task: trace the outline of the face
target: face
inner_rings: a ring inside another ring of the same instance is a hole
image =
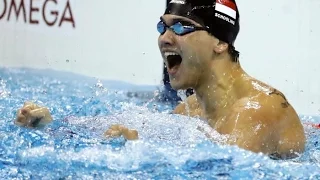
[[[166,65],[170,79],[171,87],[177,90],[180,89],[195,88],[208,73],[210,69],[210,63],[214,54],[214,47],[220,42],[212,36],[206,31],[197,23],[187,18],[181,16],[171,15],[163,15],[161,18],[162,23],[164,23],[167,27],[171,27],[178,32],[183,32],[185,29],[187,33],[178,34],[169,28],[164,28],[167,30],[162,34],[160,34],[158,41],[158,45],[164,61]],[[189,27],[191,26],[196,27],[196,31],[190,31],[190,29],[178,28],[182,25],[185,27]]]

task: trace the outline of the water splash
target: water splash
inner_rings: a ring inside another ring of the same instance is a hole
[[[166,113],[173,108],[157,102],[155,98],[153,100],[127,96],[128,91],[132,91],[132,87],[114,87],[111,83],[49,71],[40,72],[36,70],[16,69],[0,69],[0,75],[2,79],[1,90],[4,90],[11,95],[0,99],[0,139],[0,179],[7,179],[85,179],[211,179],[319,179],[320,165],[320,146],[318,140],[320,131],[308,125],[304,125],[307,136],[307,150],[297,158],[290,160],[273,160],[261,154],[252,153],[233,146],[222,145],[213,142],[207,138],[207,134],[223,144],[225,137],[220,135],[200,119],[170,114]],[[16,111],[25,101],[30,99],[48,107],[53,114],[54,122],[45,128],[34,130],[16,127],[13,123]],[[138,130],[141,138],[136,141],[127,141],[122,138],[110,139],[103,138],[103,132],[113,123],[119,123]],[[313,116],[301,116],[303,122],[320,123],[320,118]],[[155,91],[150,91],[152,95]]]

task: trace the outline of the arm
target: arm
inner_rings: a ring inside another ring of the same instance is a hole
[[[236,103],[226,121],[231,121],[234,126],[230,134],[230,138],[228,141],[229,144],[234,144],[241,148],[255,152],[261,152],[267,154],[273,153],[277,151],[277,145],[279,140],[278,125],[280,115],[282,111],[271,108],[269,104],[264,104],[257,101],[247,99],[243,99]]]
[[[268,154],[276,151],[277,137],[274,137],[275,131],[275,127],[271,124],[267,122],[266,117],[262,116],[259,112],[253,112],[249,110],[248,111],[235,114],[238,118],[234,128],[231,133],[228,142],[230,144],[234,144],[241,148],[252,151],[257,153],[260,152]]]

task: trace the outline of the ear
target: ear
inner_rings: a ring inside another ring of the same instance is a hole
[[[228,44],[224,42],[219,40],[219,41],[215,47],[214,46],[214,51],[219,54],[227,50],[228,48]]]

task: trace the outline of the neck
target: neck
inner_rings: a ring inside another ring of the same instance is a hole
[[[194,88],[198,100],[202,107],[205,111],[205,113],[211,121],[214,121],[220,116],[223,112],[228,111],[229,107],[237,100],[237,95],[236,90],[233,85],[238,78],[242,75],[243,71],[239,64],[232,61],[228,59],[217,59],[210,61],[212,62],[208,71],[204,73],[200,85]],[[212,122],[210,123],[216,123]]]

